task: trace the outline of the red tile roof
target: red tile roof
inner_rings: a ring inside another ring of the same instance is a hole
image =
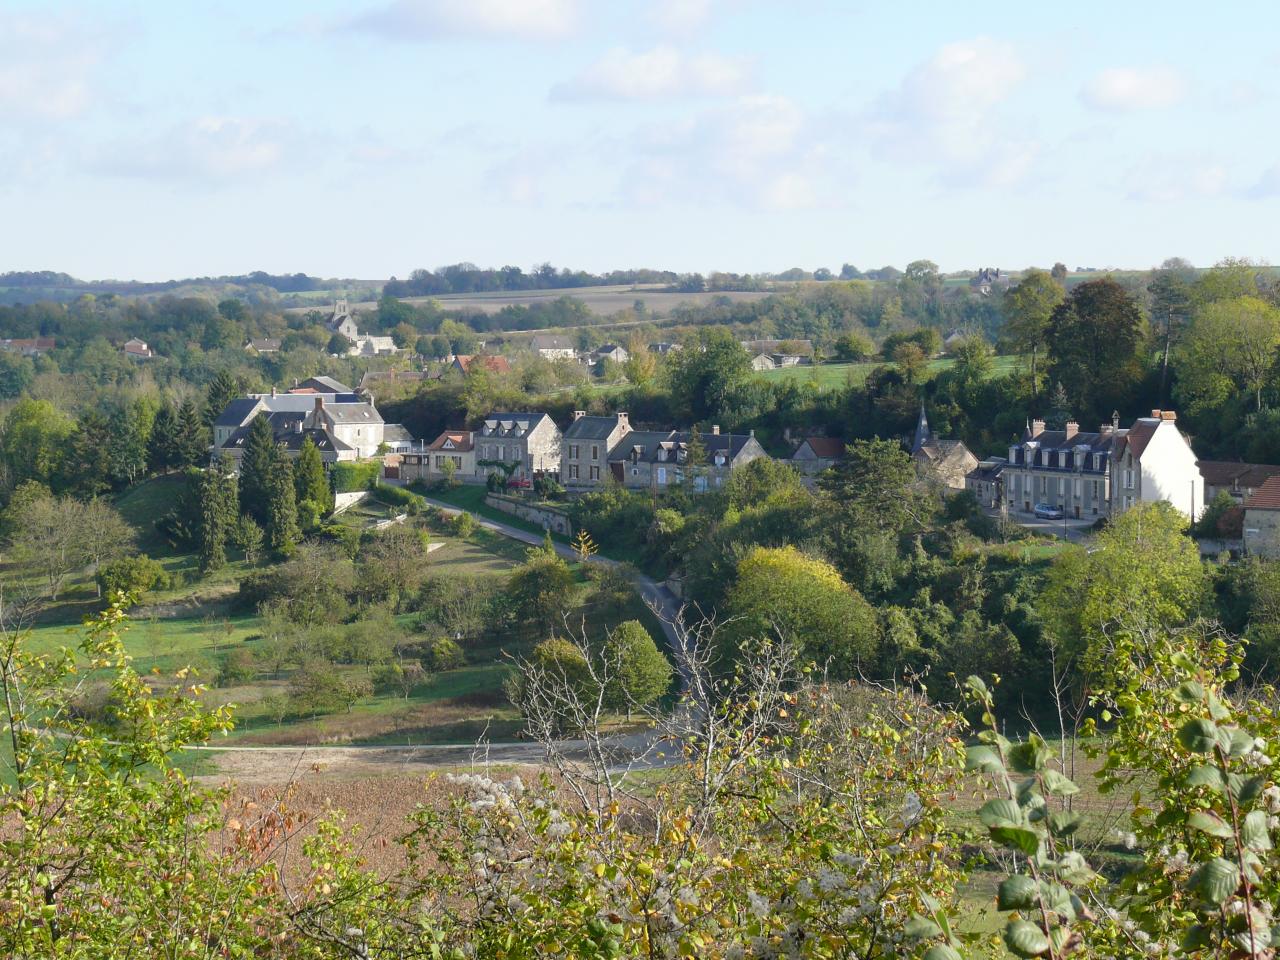
[[[1245,510],[1280,510],[1280,476],[1273,476],[1265,481],[1262,485],[1244,504]]]
[[[845,444],[843,440],[835,438],[819,437],[812,437],[805,440],[816,457],[826,459],[842,459],[845,454]]]
[[[429,445],[430,450],[442,450],[446,441],[452,441],[453,445],[449,449],[460,452],[466,452],[473,449],[473,433],[466,431],[450,431],[446,430]]]
[[[474,361],[481,360],[484,366],[489,372],[502,374],[511,373],[510,363],[505,357],[499,356],[459,355],[455,359],[457,366],[465,373],[469,372],[470,368]]]
[[[1272,476],[1280,475],[1280,465],[1256,464],[1232,461],[1200,461],[1198,465],[1207,485],[1221,487],[1231,486],[1246,489],[1256,489]]]

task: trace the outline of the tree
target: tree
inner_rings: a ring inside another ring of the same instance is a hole
[[[264,541],[264,535],[262,529],[251,517],[242,514],[238,517],[230,533],[230,541],[233,546],[241,551],[247,563],[254,564],[260,554]]]
[[[673,672],[671,664],[658,648],[650,634],[638,620],[628,620],[623,622],[608,633],[601,654],[608,666],[604,695],[606,705],[612,710],[625,710],[629,718],[634,708],[647,706],[660,698],[670,688]]]
[[[110,485],[108,474],[109,425],[105,416],[98,409],[89,409],[81,416],[72,435],[67,440],[60,463],[58,488],[84,498],[94,497],[108,490]]]
[[[207,573],[221,568],[226,562],[225,551],[239,520],[238,492],[236,478],[215,466],[201,472],[198,490],[200,509],[199,540],[199,559],[201,571]]]
[[[349,355],[354,343],[342,334],[338,332],[334,332],[327,343],[326,350],[330,355],[342,357]]]
[[[296,498],[298,503],[311,502],[323,517],[332,512],[334,504],[333,493],[318,449],[310,437],[306,437],[302,443],[299,454],[293,466]]]
[[[628,339],[627,346],[628,359],[624,364],[624,371],[628,380],[633,384],[642,386],[651,382],[657,374],[657,358],[649,349],[644,337],[638,334],[634,334]]]
[[[1006,317],[1006,332],[1010,340],[1020,349],[1030,353],[1033,391],[1037,390],[1037,359],[1039,351],[1046,345],[1052,314],[1065,297],[1065,292],[1060,282],[1051,274],[1039,269],[1032,269],[1024,273],[1019,283],[1005,293],[1002,304]]]
[[[241,509],[266,529],[269,525],[268,494],[273,468],[282,457],[267,417],[260,415],[251,420],[244,444],[240,467],[239,500]]]
[[[176,414],[176,466],[182,467],[195,466],[208,461],[210,440],[209,429],[202,419],[194,402],[189,398],[183,401]]]
[[[1280,310],[1257,297],[1249,296],[1209,303],[1197,312],[1180,348],[1178,358],[1179,392],[1193,411],[1208,410],[1219,406],[1238,390],[1252,396],[1255,412],[1263,410],[1263,391],[1275,367],[1280,340]]]
[[[139,595],[158,586],[166,585],[169,580],[162,564],[143,554],[118,558],[100,566],[96,574],[96,578],[100,596],[105,593],[108,597],[117,592]]]
[[[534,623],[549,632],[566,609],[574,584],[573,574],[563,559],[543,548],[528,549],[526,561],[514,570],[508,579],[507,593],[519,617],[525,621]]]
[[[231,401],[239,397],[241,391],[239,385],[233,377],[225,370],[219,370],[207,385],[204,409],[204,422],[210,428]]]
[[[843,363],[862,362],[874,353],[874,345],[866,335],[856,332],[850,332],[842,335],[836,340],[833,353],[836,360]]]
[[[927,359],[924,353],[917,344],[910,342],[904,342],[897,345],[893,353],[893,359],[901,376],[906,383],[911,384],[918,382],[922,378],[927,366]]]
[[[141,403],[130,406],[121,405],[112,412],[108,424],[108,444],[106,452],[108,478],[114,488],[130,486],[147,472],[147,439],[150,427],[149,410],[143,410]]]
[[[1062,383],[1080,413],[1083,407],[1099,417],[1123,406],[1143,373],[1139,349],[1143,341],[1142,317],[1136,303],[1115,280],[1104,278],[1081,284],[1073,289],[1068,297],[1054,309],[1047,339],[1050,361],[1049,374],[1052,379]]]
[[[1050,272],[1051,277],[1061,283],[1065,280],[1069,273],[1068,268],[1062,262],[1055,262]]]
[[[848,679],[857,676],[859,665],[871,662],[876,650],[877,624],[874,609],[827,563],[788,546],[779,548],[754,547],[738,564],[737,578],[728,595],[731,616],[739,618],[729,635],[743,641],[775,634],[795,645],[803,658],[829,670],[833,678]]]
[[[114,507],[105,501],[96,498],[86,503],[73,506],[66,504],[74,524],[84,562],[96,570],[106,563],[134,550],[135,531]]]
[[[718,327],[700,331],[697,337],[683,349],[668,356],[665,368],[673,407],[693,422],[717,418],[730,407],[734,390],[751,376],[750,358],[746,351],[727,329]]]
[[[160,407],[156,414],[147,446],[147,460],[149,469],[154,473],[166,473],[180,464],[181,455],[180,450],[179,425],[173,407],[166,401]]]
[[[24,397],[15,404],[5,419],[0,445],[8,475],[6,484],[10,489],[27,480],[34,480],[52,488],[57,477],[67,441],[75,430],[75,423],[51,402]]]
[[[297,504],[291,463],[278,452],[269,470],[267,478],[266,501],[266,520],[264,531],[268,545],[279,554],[287,556],[292,553],[301,535],[298,526]]]
[[[58,498],[27,488],[30,494],[11,503],[5,517],[14,554],[19,563],[45,580],[51,600],[56,599],[69,575],[91,564],[99,565],[128,552],[133,540],[133,531],[112,507],[98,499],[85,505],[70,498]]]
[[[1153,271],[1147,290],[1150,297],[1150,309],[1151,319],[1162,341],[1159,398],[1161,404],[1165,403],[1171,351],[1190,318],[1193,285],[1195,278],[1194,268],[1187,262],[1178,258],[1173,258],[1164,262],[1159,269]]]

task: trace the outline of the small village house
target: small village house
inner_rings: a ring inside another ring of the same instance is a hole
[[[631,429],[627,412],[619,412],[607,417],[585,415],[585,411],[574,411],[574,420],[563,434],[562,445],[561,483],[570,489],[597,485],[609,475],[609,454]]]
[[[429,444],[420,444],[401,452],[398,473],[399,479],[406,483],[418,481],[429,482],[442,479],[449,475],[446,464],[452,464],[452,478],[459,482],[474,481],[477,476],[475,449],[475,434],[470,431],[446,430]]]
[[[803,440],[791,456],[791,464],[805,476],[814,476],[842,462],[846,454],[846,445],[842,439],[823,437],[810,437]]]
[[[495,412],[486,416],[475,434],[475,460],[478,475],[501,471],[504,466],[511,469],[511,477],[532,479],[535,475],[547,473],[559,474],[561,466],[561,431],[547,414],[539,412]]]
[[[922,476],[934,480],[949,490],[958,491],[966,489],[966,477],[978,464],[978,460],[962,441],[938,439],[933,435],[922,402],[910,455]]]
[[[1244,502],[1243,549],[1245,554],[1270,559],[1280,559],[1280,476],[1271,476]]]

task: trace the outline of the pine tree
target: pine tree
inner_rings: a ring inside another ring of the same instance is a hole
[[[105,492],[109,487],[106,452],[109,448],[109,425],[106,417],[96,409],[90,409],[81,416],[74,431],[64,445],[63,457],[56,486],[87,499]]]
[[[233,476],[215,467],[202,472],[199,485],[200,528],[199,535],[199,555],[201,572],[208,572],[221,568],[226,562],[225,549],[237,522],[239,513],[236,480]]]
[[[182,404],[177,413],[176,448],[179,466],[194,466],[206,461],[209,454],[209,431],[201,418],[194,402],[188,398]]]
[[[271,466],[267,479],[267,516],[265,531],[268,543],[272,549],[283,555],[290,554],[300,537],[297,515],[297,506],[292,467],[289,461],[277,453],[275,461]]]
[[[306,437],[301,445],[299,456],[293,466],[296,497],[298,504],[308,500],[313,503],[321,515],[328,515],[334,507],[333,494],[319,451],[310,437]]]
[[[173,407],[166,402],[159,409],[154,420],[148,444],[147,454],[148,468],[155,473],[165,473],[177,465],[178,459],[178,426]]]
[[[110,418],[108,428],[109,437],[106,452],[108,475],[113,486],[120,488],[131,485],[145,473],[147,465],[147,446],[142,432],[143,426],[137,404],[119,407]]]
[[[272,468],[281,456],[270,424],[266,416],[259,415],[251,421],[244,444],[239,483],[239,499],[242,510],[265,528],[268,524],[268,486]]]
[[[204,413],[204,423],[211,428],[216,420],[229,403],[240,395],[240,386],[234,378],[224,370],[219,370],[207,386]]]

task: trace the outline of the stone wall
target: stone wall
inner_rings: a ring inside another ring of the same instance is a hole
[[[335,494],[335,506],[333,512],[335,515],[341,513],[347,509],[365,498],[370,494],[368,490]]]
[[[486,505],[500,511],[514,516],[541,527],[566,536],[572,536],[572,526],[569,516],[563,511],[546,506],[530,504],[516,498],[490,493],[485,498]]]

